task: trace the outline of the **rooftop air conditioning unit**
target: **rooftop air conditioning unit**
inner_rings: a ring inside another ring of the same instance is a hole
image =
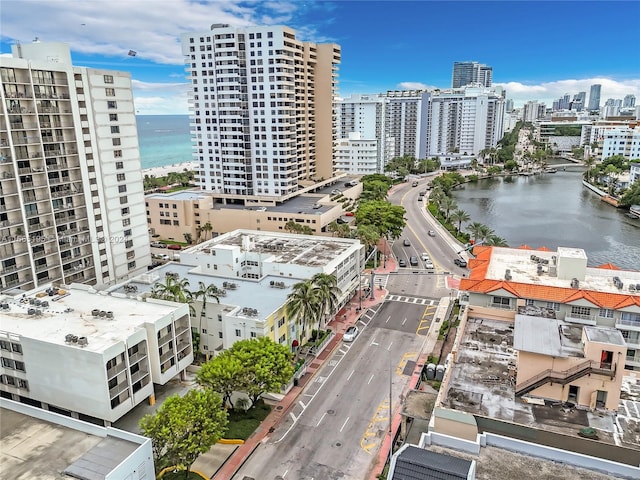
[[[84,347],[88,345],[88,340],[86,336],[80,336],[77,342],[79,347]]]
[[[73,334],[69,334],[65,335],[65,343],[68,344],[72,343]]]
[[[577,278],[573,278],[571,281],[571,288],[578,289],[579,287],[579,280]]]

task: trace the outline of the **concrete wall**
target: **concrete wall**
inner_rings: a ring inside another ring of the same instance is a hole
[[[433,411],[434,427],[434,432],[465,440],[474,441],[479,433],[474,416],[468,413],[436,406]]]

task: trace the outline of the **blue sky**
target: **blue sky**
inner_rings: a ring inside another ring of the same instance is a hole
[[[272,1],[190,0],[3,0],[0,18],[0,53],[7,55],[15,42],[29,43],[37,36],[41,41],[64,42],[70,44],[74,65],[130,71],[134,85],[134,96],[139,114],[187,113],[186,88],[180,45],[180,33],[208,30],[211,23],[228,23],[232,25],[285,24],[295,29],[299,38],[309,41],[338,43],[342,49],[342,62],[339,70],[340,94],[383,92],[390,89],[450,86],[453,61],[476,61],[493,66],[494,84],[502,85],[518,107],[528,100],[551,102],[565,93],[588,92],[591,84],[602,83],[602,100],[633,94],[640,100],[640,56],[638,45],[640,34],[640,2],[558,1],[343,1],[276,0]],[[138,53],[135,57],[126,56],[130,48]]]

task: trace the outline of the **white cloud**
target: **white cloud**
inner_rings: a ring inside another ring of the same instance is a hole
[[[400,90],[415,90],[426,89],[430,88],[429,86],[423,83],[419,82],[413,82],[410,81],[406,82],[402,82],[398,84],[397,88]]]
[[[189,87],[189,83],[163,83],[143,82],[132,79],[134,100],[136,109],[136,113],[144,115],[187,114],[188,114],[188,99],[187,94]]]
[[[509,99],[513,99],[516,107],[521,106],[528,101],[535,100],[545,103],[550,108],[554,100],[558,99],[567,93],[572,96],[582,91],[586,92],[588,102],[591,85],[601,84],[601,106],[608,98],[621,99],[628,94],[633,94],[640,102],[640,79],[617,80],[603,77],[595,77],[584,79],[572,79],[560,80],[538,84],[525,84],[518,82],[496,83],[495,85],[505,88]]]

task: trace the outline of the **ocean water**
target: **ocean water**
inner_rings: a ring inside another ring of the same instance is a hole
[[[188,115],[136,115],[142,169],[157,167],[192,161],[192,148],[190,136]]]

